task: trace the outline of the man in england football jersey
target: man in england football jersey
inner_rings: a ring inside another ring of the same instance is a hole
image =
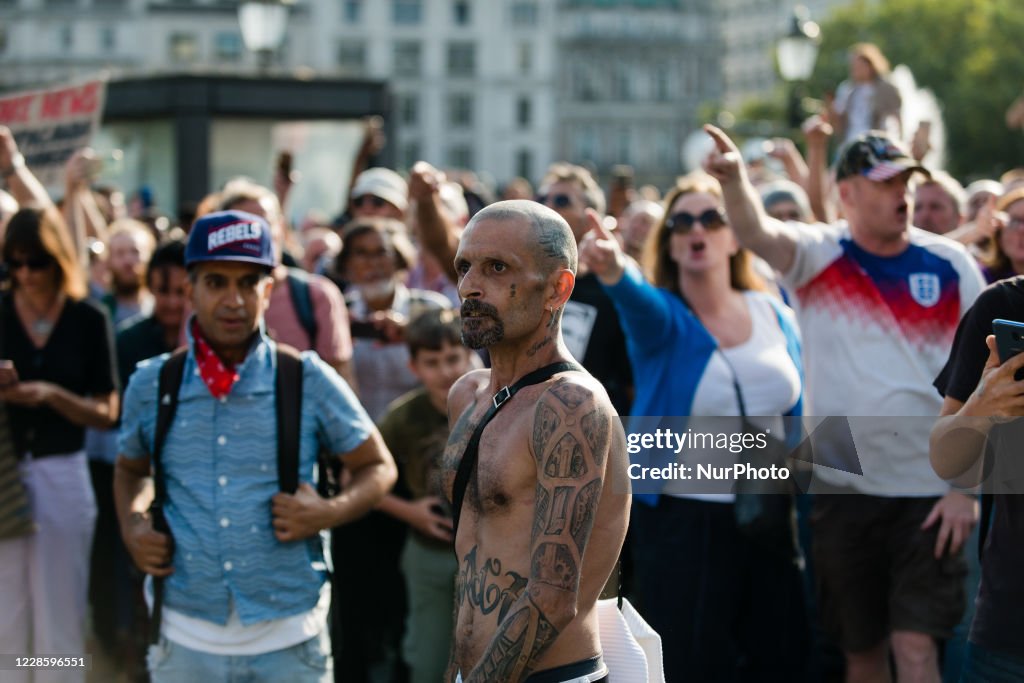
[[[911,176],[928,172],[882,132],[870,131],[850,141],[839,153],[835,176],[845,220],[827,226],[778,221],[765,215],[734,143],[720,129],[705,127],[716,143],[704,166],[721,182],[729,221],[740,242],[766,260],[782,277],[782,283],[792,292],[804,338],[809,423],[830,416],[845,416],[844,429],[813,441],[816,493],[813,518],[814,552],[823,624],[844,650],[847,681],[888,681],[891,651],[900,681],[939,681],[937,641],[950,637],[965,605],[963,544],[978,516],[974,499],[954,491],[930,470],[928,457],[929,417],[938,415],[941,405],[930,382],[944,364],[959,321],[984,285],[977,265],[961,245],[912,227]]]

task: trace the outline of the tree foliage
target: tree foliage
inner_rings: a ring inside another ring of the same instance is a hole
[[[860,0],[835,10],[821,25],[823,42],[810,87],[818,97],[832,91],[848,75],[847,51],[856,41],[877,43],[893,65],[907,64],[920,86],[930,88],[939,100],[946,126],[949,171],[966,181],[978,177],[992,177],[1012,167],[1024,166],[1024,131],[1007,129],[1004,113],[1023,89],[1024,51],[1020,46],[1024,30],[1024,4],[1019,0]]]

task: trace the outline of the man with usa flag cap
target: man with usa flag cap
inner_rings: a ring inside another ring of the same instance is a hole
[[[286,355],[263,331],[263,317],[273,283],[270,273],[275,264],[269,226],[263,218],[237,210],[206,215],[193,225],[186,249],[187,291],[194,313],[187,327],[188,340],[176,395],[161,395],[161,369],[176,357],[165,355],[140,363],[126,390],[114,491],[124,540],[138,568],[160,581],[159,639],[150,648],[147,665],[154,683],[228,680],[326,682],[333,680],[325,619],[330,599],[320,532],[354,520],[373,507],[390,488],[396,477],[395,465],[371,420],[343,379],[312,352],[301,353],[301,395],[284,397],[287,402],[301,401],[298,421],[297,489],[283,493],[278,446],[277,372]],[[150,510],[154,495],[152,464],[160,405],[177,401],[159,456],[161,505],[168,532],[155,531]],[[341,458],[352,480],[338,496],[323,499],[314,488],[318,455],[322,450]]]
[[[791,292],[804,340],[807,400],[804,421],[812,429],[831,416],[830,427],[812,435],[814,468],[813,553],[823,625],[844,651],[847,681],[890,681],[890,653],[900,681],[939,681],[937,641],[949,639],[965,607],[963,545],[978,515],[974,499],[953,490],[929,469],[929,432],[942,403],[930,384],[943,366],[959,322],[984,285],[978,267],[962,245],[912,226],[911,176],[928,173],[900,145],[880,131],[869,131],[850,140],[839,152],[834,175],[844,219],[828,226],[778,221],[765,215],[734,144],[719,128],[704,127],[716,144],[704,167],[721,182],[729,221],[739,241],[767,261],[781,276],[781,282]]]

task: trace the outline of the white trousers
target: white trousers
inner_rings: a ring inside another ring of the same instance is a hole
[[[25,460],[22,471],[29,494],[33,518],[38,528],[34,535],[0,541],[0,641],[0,653],[20,656],[85,654],[84,631],[86,616],[90,555],[96,516],[96,506],[84,450],[73,454]],[[0,671],[0,680],[12,683],[79,683],[85,679],[85,669]]]

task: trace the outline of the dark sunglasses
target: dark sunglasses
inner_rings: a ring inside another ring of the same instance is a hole
[[[692,230],[693,226],[699,221],[704,228],[708,230],[713,230],[721,228],[728,224],[726,218],[720,210],[716,208],[712,208],[704,211],[698,215],[694,215],[687,212],[676,213],[665,220],[665,229],[670,232],[677,232],[684,233]]]
[[[364,195],[354,199],[351,204],[357,208],[362,208],[368,204],[373,206],[375,208],[383,208],[387,203],[385,199],[372,195]]]
[[[557,194],[547,195],[537,195],[535,199],[536,202],[544,205],[549,205],[553,207],[562,209],[567,208],[572,205],[572,199],[569,195],[562,193]]]
[[[8,259],[5,264],[10,272],[16,272],[26,265],[30,270],[37,271],[44,270],[53,264],[53,258],[46,256],[42,256],[25,260],[15,259]]]

